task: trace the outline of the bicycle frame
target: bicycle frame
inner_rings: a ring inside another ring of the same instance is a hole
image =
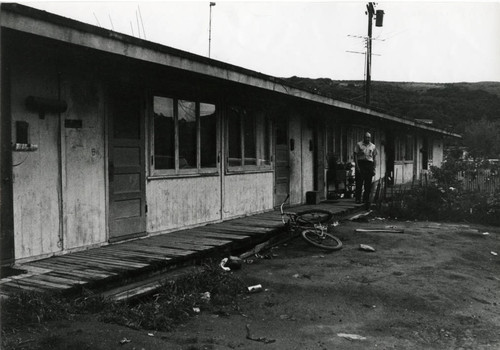
[[[309,243],[317,247],[329,250],[338,250],[342,248],[342,243],[338,238],[327,232],[330,222],[333,217],[332,213],[320,209],[305,211],[297,213],[293,212],[284,212],[284,206],[289,198],[289,194],[280,206],[281,219],[287,230],[292,237],[300,235]],[[327,213],[326,220],[321,219],[320,217],[315,221],[313,215],[313,220],[309,219],[304,219],[304,215],[324,214]],[[336,224],[331,225],[336,227]]]
[[[315,224],[312,226],[300,225],[297,221],[297,217],[298,217],[297,213],[293,212],[285,212],[283,209],[285,204],[291,195],[287,195],[284,201],[280,206],[281,218],[284,225],[288,227],[289,230],[293,230],[295,232],[299,232],[305,229],[309,229],[313,228],[321,231],[317,233],[321,236],[325,234],[328,228],[326,225],[321,224]],[[285,217],[288,217],[288,220],[285,220]]]

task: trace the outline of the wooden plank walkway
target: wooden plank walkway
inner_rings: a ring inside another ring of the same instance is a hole
[[[134,284],[133,279],[160,271],[165,271],[217,254],[227,253],[240,249],[248,249],[266,240],[284,228],[278,209],[260,214],[239,218],[195,228],[146,237],[121,243],[117,243],[87,250],[43,259],[21,264],[15,267],[27,271],[27,273],[0,279],[0,293],[4,295],[15,293],[21,290],[61,292],[75,292],[83,287],[92,289],[127,281]],[[295,212],[316,208],[328,210],[338,215],[344,215],[360,207],[352,200],[325,201],[317,205],[305,205],[286,209]]]

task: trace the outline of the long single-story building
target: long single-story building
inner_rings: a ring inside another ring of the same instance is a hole
[[[419,178],[430,164],[439,166],[443,159],[443,138],[459,136],[426,124],[397,117],[295,88],[274,77],[21,5],[3,2],[0,9],[1,29],[1,213],[2,265],[36,259],[149,235],[154,235],[271,210],[289,194],[291,204],[303,204],[309,191],[324,199],[332,188],[328,175],[334,166],[331,160],[343,163],[352,161],[353,147],[369,129],[380,152],[375,179],[388,179],[397,184]]]

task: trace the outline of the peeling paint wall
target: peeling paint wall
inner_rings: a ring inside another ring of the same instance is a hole
[[[94,76],[69,71],[62,75],[62,98],[68,102],[68,109],[64,114],[64,119],[70,121],[81,121],[81,128],[63,126],[63,137],[64,141],[63,156],[63,163],[64,227],[64,248],[68,249],[106,242],[106,206],[104,120],[104,110],[102,89],[100,84]]]
[[[413,180],[414,168],[414,164],[415,163],[407,161],[409,162],[397,162],[394,167],[394,176],[395,184],[399,184],[411,182]]]
[[[314,153],[313,148],[315,143],[313,133],[313,126],[309,120],[305,119],[302,124],[302,140],[301,144],[302,152],[302,198],[304,202],[306,196],[306,192],[314,190],[314,160],[313,162]]]
[[[441,167],[444,160],[444,143],[443,139],[439,139],[435,138],[437,139],[433,139],[433,160],[432,165],[434,166]]]
[[[237,174],[226,176],[224,180],[224,189],[225,193],[224,198],[223,219],[269,210],[273,208],[274,172],[265,172],[263,173]]]
[[[15,252],[16,259],[53,253],[62,250],[60,211],[60,187],[58,138],[59,118],[57,114],[46,114],[44,119],[40,119],[38,112],[28,111],[25,105],[25,101],[28,96],[36,96],[48,98],[57,98],[58,94],[57,71],[54,63],[47,58],[30,55],[26,55],[21,52],[10,52],[13,56],[11,63],[11,96],[12,130],[13,142],[16,142],[16,121],[28,122],[28,142],[38,145],[38,150],[31,152],[13,152],[13,173]]]
[[[170,179],[157,179],[148,181],[146,187],[146,195],[148,207],[147,220],[147,232],[152,233],[199,224],[206,222],[215,221],[220,219],[221,199],[220,182],[221,180],[219,176],[212,176],[210,177],[201,177]]]
[[[301,145],[302,141],[301,122],[300,117],[296,114],[291,114],[289,121],[289,142],[293,139],[294,146],[294,150],[290,150],[290,204],[301,204],[303,199],[302,194],[302,147]]]

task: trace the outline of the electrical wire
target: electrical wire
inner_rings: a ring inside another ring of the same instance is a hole
[[[22,164],[26,161],[30,154],[28,153],[27,153],[24,159],[25,160],[23,160],[20,162],[16,164],[13,164],[12,167],[16,167]]]

